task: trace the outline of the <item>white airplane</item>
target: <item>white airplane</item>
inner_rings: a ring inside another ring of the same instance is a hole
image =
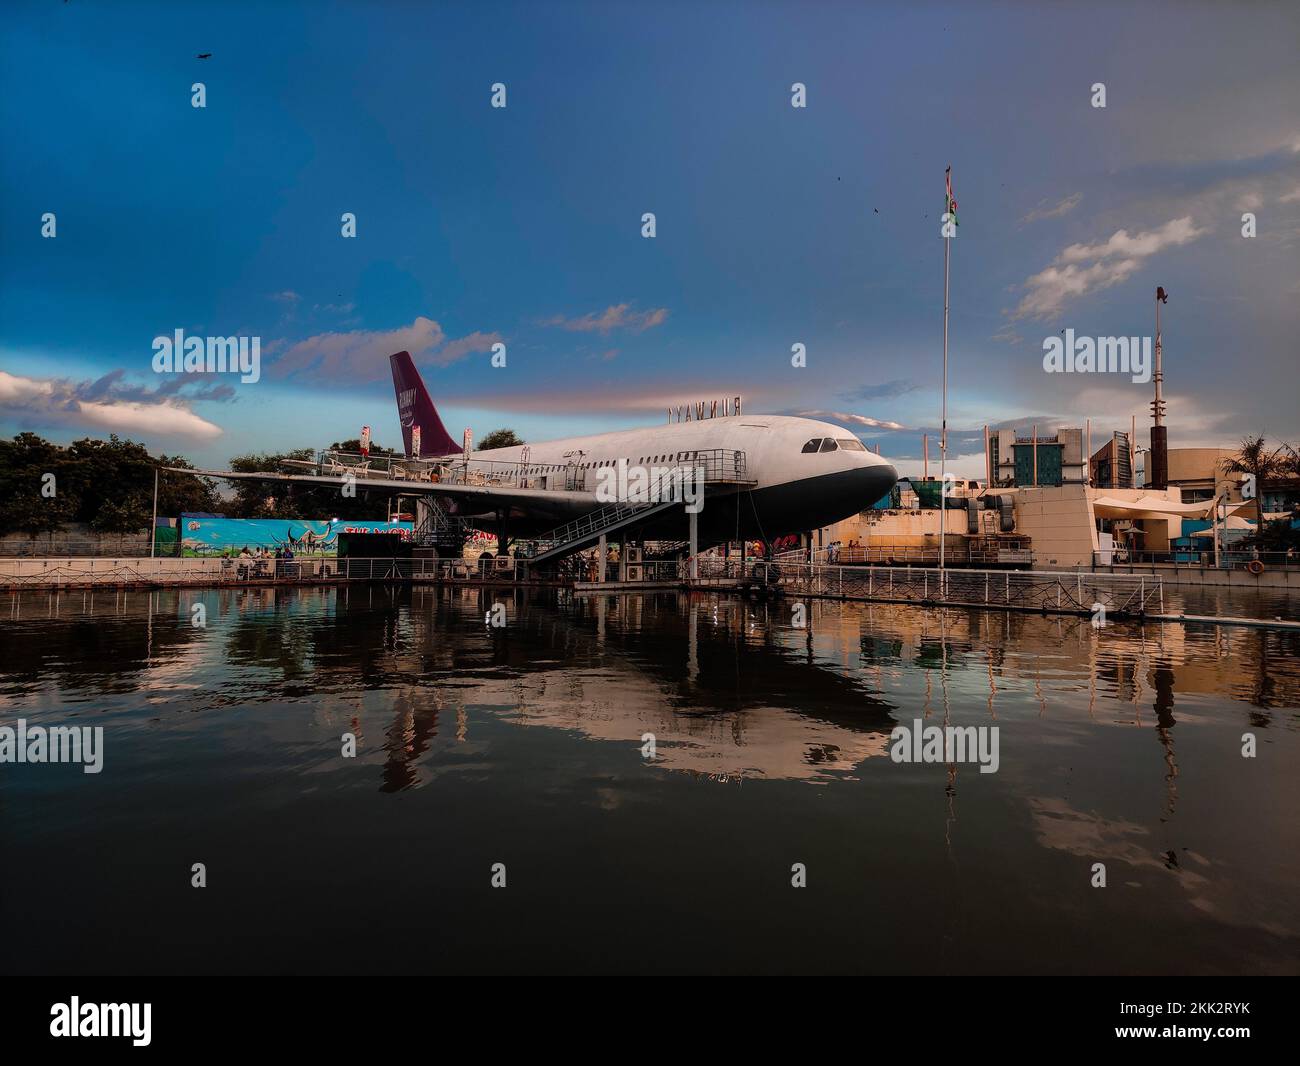
[[[886,495],[897,482],[897,469],[842,427],[803,417],[740,414],[668,423],[650,427],[476,451],[465,460],[463,449],[447,432],[408,351],[390,357],[406,456],[419,461],[415,471],[354,474],[357,489],[437,497],[444,511],[517,538],[534,537],[600,513],[610,522],[608,495],[599,491],[620,468],[696,470],[704,473],[704,499],[697,517],[700,546],[740,539],[771,539],[828,525],[866,509]],[[646,503],[621,519],[641,540],[686,540],[688,518],[678,496],[677,501]],[[201,472],[209,476],[341,485],[349,475],[342,470],[309,474]],[[419,455],[413,451],[419,427]]]

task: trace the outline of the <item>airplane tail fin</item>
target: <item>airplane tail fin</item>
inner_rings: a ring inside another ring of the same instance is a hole
[[[409,353],[403,350],[390,356],[390,360],[406,455],[412,455],[413,427],[418,426],[420,430],[420,457],[439,457],[461,452],[461,446],[447,432],[441,420]]]

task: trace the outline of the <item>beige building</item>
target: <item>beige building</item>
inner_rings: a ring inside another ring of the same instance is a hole
[[[1176,448],[1168,450],[1168,485],[1183,489],[1183,499],[1190,502],[1212,499],[1221,492],[1228,491],[1230,503],[1242,501],[1240,485],[1245,475],[1224,473],[1223,465],[1234,453],[1233,449],[1215,448]]]
[[[1107,561],[1106,552],[1168,551],[1172,540],[1180,536],[1182,519],[1207,517],[1208,502],[1182,502],[1181,489],[1105,489],[1070,484],[1050,487],[982,489],[970,496],[981,502],[977,509],[978,533],[969,533],[969,513],[952,507],[947,511],[945,551],[963,554],[968,546],[986,546],[997,541],[1014,551],[1021,545],[1031,550],[1035,569],[1091,567],[1095,553],[1103,553],[1099,561]],[[867,548],[870,559],[926,562],[939,548],[940,512],[937,508],[906,511],[868,511],[819,531],[818,543]],[[984,509],[986,497],[1009,498],[1014,516],[1014,530],[1002,531],[997,508]],[[1112,528],[1110,533],[1099,532],[1103,519]]]

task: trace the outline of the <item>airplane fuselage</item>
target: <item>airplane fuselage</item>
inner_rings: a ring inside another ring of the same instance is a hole
[[[552,503],[541,509],[511,510],[511,534],[525,537],[605,504],[596,491],[609,480],[600,471],[616,469],[620,461],[639,468],[689,466],[693,453],[740,452],[744,457],[745,483],[709,486],[699,518],[702,537],[711,541],[749,536],[765,539],[831,524],[871,506],[891,490],[898,472],[887,460],[865,448],[851,432],[830,423],[794,416],[740,415],[677,423],[473,452],[473,459],[526,464],[525,473],[536,486],[557,491]],[[645,539],[684,537],[687,519],[677,507],[651,524],[643,533]],[[449,502],[460,514],[493,517],[478,501]]]

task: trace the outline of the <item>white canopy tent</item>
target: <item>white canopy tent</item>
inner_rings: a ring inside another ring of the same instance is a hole
[[[1111,496],[1100,496],[1092,498],[1091,502],[1095,517],[1111,519],[1167,519],[1182,518],[1197,519],[1210,517],[1213,507],[1213,501],[1202,501],[1190,503],[1177,502],[1160,495],[1144,494],[1129,500]]]

